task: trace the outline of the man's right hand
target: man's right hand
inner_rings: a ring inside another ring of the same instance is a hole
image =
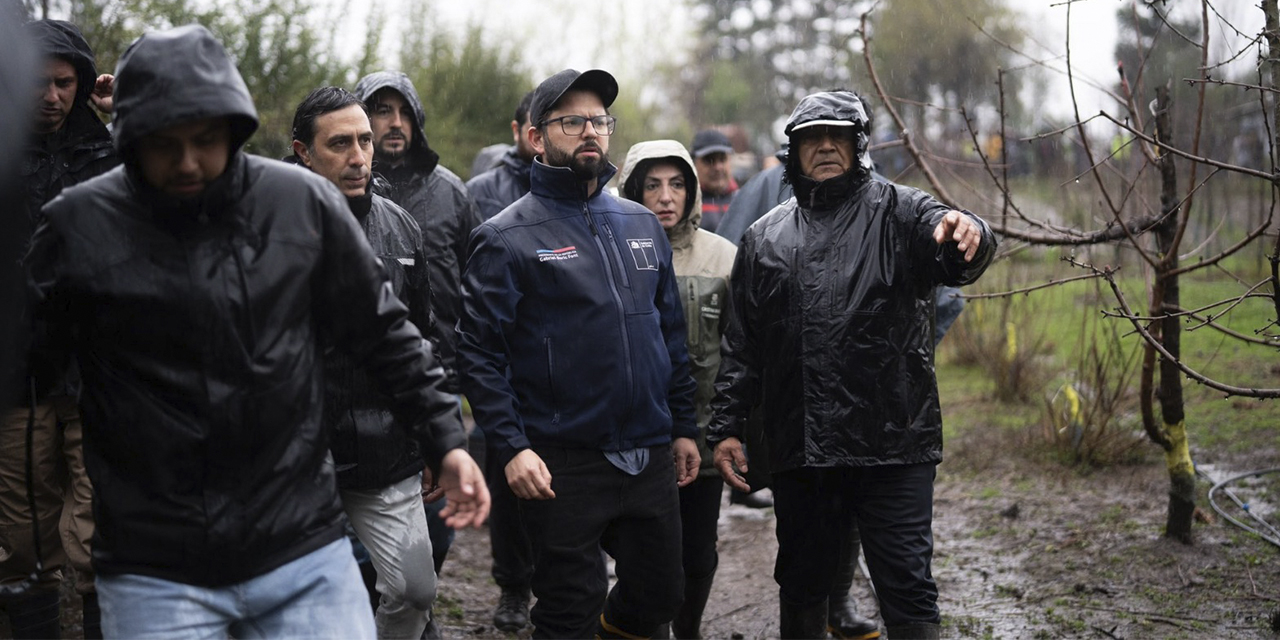
[[[543,460],[531,449],[525,449],[516,455],[505,467],[505,475],[508,483],[514,494],[519,498],[533,500],[541,500],[552,499],[556,497],[551,488],[552,477]]]
[[[744,473],[748,470],[748,466],[741,442],[737,437],[730,437],[716,445],[713,454],[714,464],[721,474],[725,482],[735,489],[749,493],[751,490],[742,475],[735,471],[735,467]]]

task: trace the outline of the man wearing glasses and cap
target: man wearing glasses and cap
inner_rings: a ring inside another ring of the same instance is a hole
[[[535,91],[526,135],[535,151],[529,193],[474,230],[463,277],[459,348],[464,390],[494,455],[501,456],[534,549],[534,638],[648,637],[674,616],[682,600],[681,531],[677,488],[695,480],[699,463],[691,374],[670,245],[656,217],[640,204],[612,197],[603,188],[616,172],[606,153],[617,120],[607,112],[619,89],[608,72],[565,69],[544,81]],[[617,585],[608,593],[601,548],[616,560]]]

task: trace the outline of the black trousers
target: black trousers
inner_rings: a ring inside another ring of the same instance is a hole
[[[828,599],[836,574],[838,561],[855,525],[860,530],[862,545],[886,627],[919,622],[940,623],[936,585],[931,574],[933,484],[936,474],[936,463],[918,464],[851,468],[805,468],[774,474],[773,485],[779,549],[774,574],[784,600],[799,606],[814,605]]]
[[[629,476],[612,465],[600,451],[541,447],[535,449],[551,473],[554,500],[519,500],[520,513],[534,550],[533,593],[537,600],[530,613],[535,638],[590,638],[602,611],[609,624],[631,635],[646,637],[674,617],[682,601],[684,581],[681,548],[681,524],[674,466],[669,444],[651,448],[649,465],[637,476]],[[617,583],[609,591],[601,549],[614,558]]]
[[[684,573],[689,580],[697,580],[712,576],[718,564],[717,539],[717,526],[724,483],[720,477],[700,476],[693,482],[679,490]]]
[[[501,589],[529,590],[533,569],[533,552],[519,513],[518,499],[507,484],[505,466],[499,463],[497,455],[486,449],[484,470],[491,497],[489,525],[492,559],[492,578]]]

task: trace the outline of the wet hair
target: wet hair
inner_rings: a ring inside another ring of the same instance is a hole
[[[514,116],[514,121],[521,124],[527,122],[529,118],[529,113],[531,108],[534,91],[528,91],[523,97],[516,108]]]
[[[368,108],[363,101],[348,91],[339,87],[327,86],[313,90],[298,106],[293,120],[292,137],[311,148],[316,134],[315,121],[320,116],[357,104],[368,116]]]

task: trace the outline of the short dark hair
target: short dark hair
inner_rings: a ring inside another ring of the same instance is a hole
[[[518,123],[523,123],[528,121],[532,100],[535,92],[531,90],[525,94],[519,103],[515,111],[514,117],[514,121]]]
[[[312,147],[316,133],[315,120],[322,115],[343,109],[352,105],[357,105],[368,115],[368,107],[356,96],[343,88],[332,86],[327,86],[313,90],[298,106],[292,123],[292,138],[305,144],[308,148]]]

